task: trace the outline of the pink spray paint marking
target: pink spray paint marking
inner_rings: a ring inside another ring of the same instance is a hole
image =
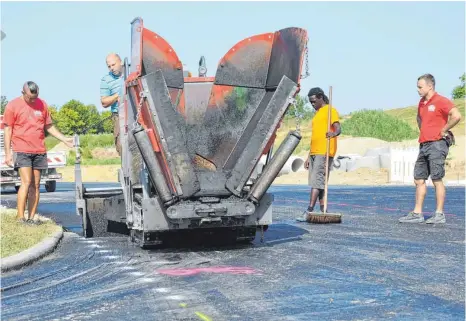
[[[188,276],[195,275],[201,273],[214,273],[237,274],[257,274],[258,272],[257,270],[247,267],[208,267],[204,268],[182,268],[164,269],[160,269],[155,272],[166,275],[175,276]]]

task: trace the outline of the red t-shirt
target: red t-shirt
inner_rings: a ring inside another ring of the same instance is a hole
[[[4,123],[12,129],[12,148],[14,152],[33,153],[35,154],[46,153],[45,142],[45,126],[52,124],[52,121],[48,107],[45,101],[38,98],[35,101],[33,105],[27,104],[22,97],[18,97],[7,104],[4,115]]]
[[[450,111],[454,106],[453,102],[447,98],[436,93],[427,101],[421,99],[418,106],[418,113],[421,119],[421,126],[420,130],[419,143],[422,143],[430,141],[436,141],[441,139],[440,133],[442,129],[448,121],[448,115]]]

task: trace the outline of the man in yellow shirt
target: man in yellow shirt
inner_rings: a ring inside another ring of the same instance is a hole
[[[337,150],[337,137],[341,132],[340,120],[338,111],[332,106],[331,111],[331,127],[330,132],[327,132],[328,128],[328,116],[329,100],[321,88],[316,87],[311,89],[308,94],[309,101],[316,111],[312,121],[312,129],[310,151],[309,156],[304,165],[309,171],[308,181],[311,188],[310,202],[308,207],[303,216],[298,218],[299,221],[305,221],[310,212],[314,212],[314,207],[318,197],[320,204],[320,209],[323,213],[324,205],[324,194],[326,174],[325,169],[327,142],[327,138],[330,137],[329,162],[329,171],[333,163],[333,159]]]

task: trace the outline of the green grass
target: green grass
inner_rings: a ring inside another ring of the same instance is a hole
[[[47,136],[45,139],[45,145],[47,150],[49,150],[56,146],[60,141],[54,137],[52,136]]]
[[[399,118],[390,115],[380,110],[361,110],[351,114],[351,118],[345,120],[342,124],[342,133],[355,137],[370,137],[392,142],[413,139],[418,137],[417,131],[411,127],[409,123]]]
[[[119,157],[115,158],[105,159],[97,159],[92,156],[92,150],[96,148],[114,148],[114,141],[113,134],[100,134],[96,135],[90,134],[80,135],[80,150],[82,157],[82,165],[110,165],[121,164],[121,160]],[[49,150],[56,146],[60,141],[52,136],[48,136],[45,140],[47,150]],[[75,150],[70,150],[67,157],[67,165],[74,165],[75,161]]]
[[[49,236],[61,229],[61,227],[57,225],[51,220],[45,220],[42,225],[32,226],[16,222],[16,210],[8,209],[3,209],[0,211],[1,221],[1,231],[0,235],[1,245],[1,257],[4,258],[16,254],[29,248],[37,244]]]
[[[80,144],[81,148],[87,148],[91,150],[98,147],[106,148],[114,146],[114,141],[113,134],[100,134],[96,135],[90,134],[89,134],[79,136]],[[52,136],[46,136],[45,142],[47,150],[49,150],[57,145],[61,141]]]
[[[97,159],[92,156],[90,148],[86,147],[87,148],[81,148],[81,164],[84,165],[117,165],[121,164],[121,159],[118,157],[114,158],[102,159]],[[72,167],[75,163],[76,157],[76,153],[74,150],[70,150],[68,155],[67,158],[67,165]]]
[[[414,129],[418,132],[417,120],[416,122],[417,112],[417,106],[408,106],[410,107],[398,108],[384,111],[388,114],[406,122]],[[458,107],[462,116],[462,120],[452,130],[455,135],[464,135],[465,131],[465,116],[466,118],[465,109],[465,99],[457,99],[453,100],[454,104]]]

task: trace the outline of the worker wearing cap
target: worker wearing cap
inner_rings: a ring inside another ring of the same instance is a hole
[[[123,75],[123,67],[121,59],[119,55],[111,52],[106,58],[106,63],[109,71],[106,75],[102,77],[100,87],[101,103],[104,108],[110,107],[112,114],[113,132],[115,145],[118,153],[121,157],[121,145],[119,137],[120,133],[118,107],[122,101],[124,80]]]
[[[318,198],[320,202],[320,209],[323,213],[324,207],[324,198],[326,174],[326,162],[327,140],[330,136],[329,163],[329,172],[333,163],[333,159],[337,150],[337,137],[341,132],[340,120],[338,111],[333,107],[331,107],[331,127],[330,132],[327,132],[328,128],[328,115],[329,101],[323,90],[319,87],[315,87],[310,90],[308,94],[309,101],[316,111],[312,121],[312,127],[310,151],[309,156],[305,162],[304,167],[309,170],[308,182],[311,187],[310,202],[307,209],[302,216],[297,218],[298,221],[306,221],[309,213],[313,212]]]
[[[17,196],[17,218],[19,222],[36,223],[41,223],[34,219],[39,201],[41,171],[48,168],[47,154],[45,144],[45,135],[44,130],[64,143],[70,148],[74,147],[73,138],[67,139],[53,124],[49,110],[45,101],[39,98],[39,87],[35,82],[29,81],[23,85],[22,96],[16,98],[8,103],[4,111],[5,137],[4,147],[5,151],[5,161],[6,165],[12,167],[19,172],[21,183]],[[24,214],[27,201],[28,205],[28,219],[25,221]]]
[[[416,200],[414,210],[407,215],[399,219],[399,223],[420,223],[424,222],[424,217],[422,213],[422,209],[424,200],[427,190],[425,182],[430,176],[435,188],[437,205],[435,213],[432,217],[428,219],[425,223],[430,224],[447,223],[443,211],[445,196],[445,187],[442,180],[445,174],[445,161],[454,138],[450,130],[461,120],[461,115],[458,109],[451,100],[438,94],[435,90],[435,78],[430,74],[424,74],[418,78],[417,86],[419,94],[421,98],[418,105],[418,110],[417,121],[420,132],[418,141],[420,145],[418,157],[414,167],[414,180],[416,187]]]

